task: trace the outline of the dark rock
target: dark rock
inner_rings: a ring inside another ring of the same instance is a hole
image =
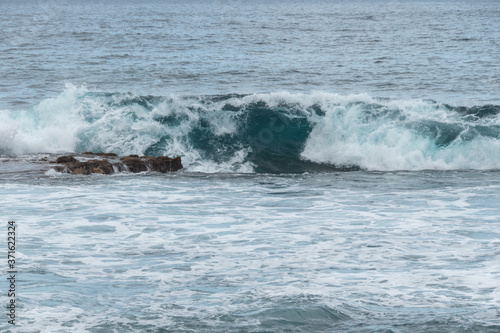
[[[179,170],[182,169],[183,169],[182,161],[180,156],[174,157],[171,163],[171,169],[170,171],[174,172]]]
[[[127,157],[123,157],[120,159],[124,165],[126,165],[130,172],[153,171],[165,173],[166,172],[173,172],[183,168],[180,157],[178,157],[173,159],[167,156],[153,157],[148,156],[140,157],[136,155],[131,155]]]
[[[103,157],[117,157],[117,154],[113,153],[95,153],[94,155],[100,156]]]
[[[174,172],[179,170],[183,168],[180,157],[172,158],[170,158],[166,156],[161,156],[157,158],[157,160],[161,166],[159,170],[156,171],[165,172]]]
[[[137,173],[143,171],[147,171],[149,170],[147,165],[137,156],[139,155],[131,155],[127,157],[122,157],[120,160],[128,169],[131,172]]]
[[[82,154],[90,155],[94,155],[94,153],[92,152],[83,152]]]
[[[148,167],[149,171],[155,171],[164,173],[167,172],[173,172],[183,168],[181,161],[179,157],[173,159],[166,156],[161,156],[156,158],[154,157],[146,157],[143,161]]]
[[[111,174],[116,172],[126,171],[136,173],[144,171],[154,171],[163,173],[176,171],[183,168],[180,157],[172,158],[165,156],[155,157],[132,155],[120,158],[120,162],[114,158],[117,154],[109,153],[92,154],[97,155],[104,159],[94,159],[86,161],[78,161],[72,156],[61,156],[55,161],[60,164],[65,164],[62,166],[54,166],[55,171],[75,174],[88,175],[93,173],[102,174]]]
[[[72,156],[61,156],[56,159],[56,163],[73,163],[78,161]]]
[[[52,167],[55,171],[63,173],[64,172],[68,173],[68,171],[66,167],[62,166],[55,166],[53,167]]]
[[[112,164],[107,160],[88,160],[90,161],[71,163],[66,166],[68,170],[71,174],[81,175],[98,174],[110,174],[115,173]]]

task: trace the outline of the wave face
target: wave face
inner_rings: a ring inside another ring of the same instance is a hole
[[[342,170],[417,170],[500,169],[500,106],[455,107],[431,101],[375,99],[367,95],[342,96],[328,93],[294,94],[284,92],[268,94],[166,97],[141,96],[125,93],[110,93],[90,91],[85,88],[69,86],[58,97],[46,100],[26,111],[0,111],[0,152],[4,154],[20,154],[44,152],[111,152],[121,155],[133,154],[181,156],[187,171],[204,172],[292,172]]]

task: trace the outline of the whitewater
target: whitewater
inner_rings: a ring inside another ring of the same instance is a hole
[[[2,153],[9,154],[83,152],[110,152],[120,155],[138,154],[152,156],[169,155],[182,157],[187,170],[202,172],[263,172],[280,173],[325,170],[359,169],[375,171],[410,170],[498,170],[500,166],[500,106],[455,107],[428,100],[407,100],[377,99],[365,94],[344,96],[330,93],[293,94],[286,92],[268,94],[165,97],[143,96],[127,93],[103,93],[69,85],[58,97],[45,100],[27,111],[17,112],[2,111]]]
[[[500,38],[499,1],[360,0],[356,1],[155,1],[39,1],[0,2],[0,217],[1,235],[0,332],[241,332],[352,332],[371,333],[500,332]],[[87,152],[125,155],[181,157],[184,168],[172,173],[153,172],[75,175],[55,171],[53,161],[64,154],[89,159]],[[8,261],[8,226],[16,225],[15,265]],[[15,300],[15,325],[9,322],[11,300]]]

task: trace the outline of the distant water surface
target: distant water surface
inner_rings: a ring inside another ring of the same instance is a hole
[[[52,1],[2,1],[0,17],[0,108],[19,109],[38,103],[43,99],[58,94],[67,82],[79,85],[86,83],[89,87],[111,92],[132,92],[143,95],[245,93],[264,93],[276,91],[307,92],[318,90],[343,94],[366,93],[376,96],[404,98],[429,98],[443,102],[467,105],[490,103],[500,104],[498,93],[500,89],[500,6],[498,1],[306,1],[92,1],[56,0]]]

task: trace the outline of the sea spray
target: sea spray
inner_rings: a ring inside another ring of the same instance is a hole
[[[50,98],[44,100],[30,109],[26,110],[0,110],[0,153],[7,154],[19,154],[47,152],[49,153],[68,152],[75,151],[79,140],[78,135],[83,132],[87,124],[82,117],[80,110],[81,105],[77,99],[88,91],[84,88],[77,88],[73,86],[68,86],[58,97]]]

